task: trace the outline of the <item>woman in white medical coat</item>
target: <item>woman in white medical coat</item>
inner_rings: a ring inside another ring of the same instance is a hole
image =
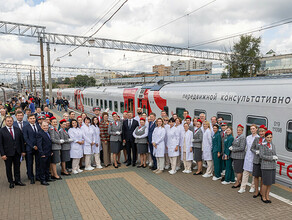
[[[203,161],[204,159],[207,163],[207,169],[205,174],[201,176],[206,177],[211,177],[213,174],[213,167],[212,148],[212,139],[210,127],[210,123],[208,121],[204,121],[203,124],[203,131],[204,129],[203,136],[202,146],[203,156]]]
[[[80,158],[84,157],[83,156],[83,147],[84,141],[81,129],[78,126],[77,120],[73,119],[72,119],[70,123],[70,128],[68,131],[68,133],[71,139],[73,139],[73,142],[71,142],[70,156],[72,159],[72,172],[73,174],[77,174],[81,172],[83,172],[83,170],[81,170],[79,166]]]
[[[102,148],[101,143],[100,136],[99,121],[97,117],[95,115],[92,119],[92,123],[91,128],[93,129],[94,133],[94,143],[95,143],[92,147],[95,161],[96,167],[96,168],[100,169],[104,168],[101,165],[100,156],[100,152]]]
[[[166,132],[163,124],[163,120],[160,118],[159,117],[156,121],[156,126],[153,132],[152,137],[152,142],[154,149],[153,148],[153,153],[157,160],[157,169],[153,171],[154,173],[158,174],[162,173],[164,169],[164,165],[165,161],[164,162],[165,146],[165,138]]]
[[[186,123],[182,126],[184,126],[184,130],[181,135],[180,141],[180,145],[181,159],[183,161],[184,165],[184,170],[181,172],[186,173],[191,173],[191,167],[193,159],[193,142],[192,144],[193,136],[193,132],[189,130],[189,124]]]
[[[82,134],[83,134],[84,144],[85,165],[85,170],[91,170],[95,169],[91,166],[91,156],[93,153],[93,148],[95,144],[94,133],[94,131],[90,124],[91,123],[91,119],[89,117],[85,117],[84,122],[84,123],[81,128]]]
[[[166,131],[167,136],[166,147],[168,151],[168,154],[171,166],[171,170],[168,172],[171,174],[175,174],[176,172],[177,157],[179,156],[179,143],[180,139],[179,130],[178,128],[174,126],[175,122],[176,121],[172,118],[170,118],[169,123],[169,127]]]

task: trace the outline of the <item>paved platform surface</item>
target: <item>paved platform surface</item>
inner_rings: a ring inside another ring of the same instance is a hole
[[[0,160],[0,205],[1,209],[0,220],[27,219],[117,219],[223,219],[290,219],[292,207],[287,201],[291,203],[292,190],[281,186],[273,186],[272,192],[285,198],[286,202],[281,201],[271,196],[272,204],[264,204],[259,198],[253,199],[251,193],[238,194],[236,189],[231,189],[231,185],[223,185],[218,181],[212,181],[211,179],[180,172],[174,175],[169,175],[167,171],[159,175],[155,174],[148,169],[122,166],[117,169],[110,167],[99,170],[85,171],[79,174],[66,177],[62,180],[51,183],[49,187],[43,186],[38,182],[34,185],[30,185],[26,175],[25,162],[21,166],[22,181],[28,185],[21,187],[17,186],[13,189],[9,189],[5,174],[4,162]]]

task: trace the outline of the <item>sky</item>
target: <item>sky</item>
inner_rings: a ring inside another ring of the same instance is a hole
[[[235,1],[225,0],[129,0],[119,12],[94,36],[102,38],[184,47],[196,45],[202,42],[246,31],[276,22],[291,17],[292,5],[290,0],[241,0]],[[101,21],[97,22],[115,3],[122,4],[123,0],[8,0],[0,0],[0,20],[45,26],[47,32],[88,36],[96,31],[109,16],[113,13],[117,6]],[[170,61],[186,58],[123,51],[107,50],[95,48],[80,48],[73,52],[71,57],[67,56],[63,58],[58,62],[56,58],[65,54],[75,47],[51,45],[51,60],[56,66],[90,67],[113,70],[117,69],[121,70],[152,71],[152,66],[158,64],[170,65]],[[20,37],[9,35],[0,35],[0,63],[14,63],[40,65],[40,58],[28,56],[29,54],[39,54],[39,45],[34,38]],[[292,32],[291,23],[268,30],[253,33],[254,37],[262,37],[261,50],[262,55],[272,49],[278,54],[292,53]],[[217,51],[227,51],[240,39],[236,37],[230,39],[196,47],[194,49]],[[7,76],[13,75],[13,70],[8,71],[0,70],[0,74]],[[176,21],[164,26],[162,26],[176,19]],[[217,60],[212,62],[216,64]]]

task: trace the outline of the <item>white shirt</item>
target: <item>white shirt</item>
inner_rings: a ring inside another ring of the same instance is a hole
[[[38,132],[36,124],[32,124],[30,123],[31,126],[33,131]]]
[[[11,128],[13,135],[14,140],[15,139],[15,135],[14,130],[12,125]],[[6,128],[7,128],[9,133],[10,133],[10,129],[7,125]]]

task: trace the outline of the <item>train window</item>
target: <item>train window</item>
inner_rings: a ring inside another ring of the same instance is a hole
[[[168,117],[169,115],[169,110],[168,106],[164,106],[164,112],[165,110]]]
[[[85,98],[85,105],[87,105],[87,98]]]
[[[176,113],[178,116],[179,117],[182,119],[183,119],[183,113],[185,110],[185,108],[176,108]]]
[[[112,111],[112,101],[109,101],[109,110]]]
[[[287,125],[286,138],[286,147],[287,151],[292,151],[292,120],[288,121]]]
[[[108,104],[107,100],[104,100],[104,105],[106,110],[108,108]]]
[[[96,105],[98,108],[99,104],[99,99],[96,99]]]
[[[123,113],[124,111],[124,102],[120,102],[120,112]]]
[[[251,134],[250,130],[250,126],[253,124],[256,124],[257,126],[264,125],[267,127],[268,123],[268,121],[266,117],[260,116],[247,116],[246,136],[247,136]]]
[[[221,117],[222,118],[224,119],[221,121],[227,123],[228,126],[232,126],[232,114],[230,113],[221,112],[217,112],[217,118]]]
[[[91,106],[93,106],[93,98],[91,98]]]
[[[85,101],[83,96],[82,101],[82,103],[85,104]]]
[[[103,108],[103,100],[100,100],[100,106],[102,110]]]
[[[117,112],[118,112],[118,102],[116,101],[114,101],[114,111]]]
[[[195,109],[194,112],[194,117],[199,118],[200,114],[203,113],[205,114],[207,120],[207,115],[205,110],[199,109]]]

